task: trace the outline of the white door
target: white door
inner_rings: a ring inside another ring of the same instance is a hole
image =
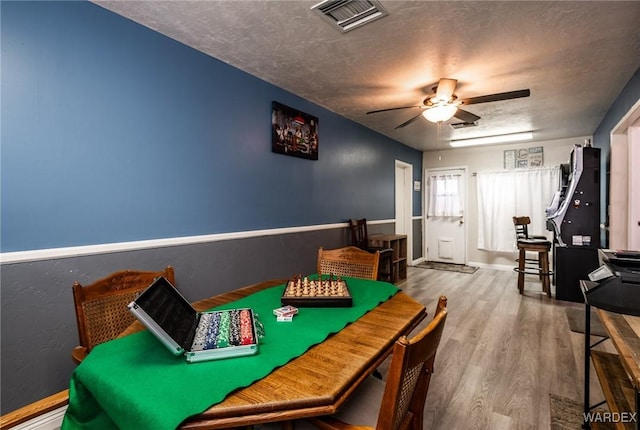
[[[395,165],[395,234],[403,234],[407,236],[407,262],[410,266],[413,257],[412,254],[413,247],[412,240],[412,218],[413,204],[412,200],[413,186],[413,167],[411,164],[396,160]]]
[[[466,168],[455,168],[451,169],[434,169],[425,171],[425,194],[426,222],[425,232],[426,256],[428,261],[461,264],[466,264],[466,226],[465,222],[466,190]]]

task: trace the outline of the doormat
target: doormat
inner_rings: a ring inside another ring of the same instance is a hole
[[[566,308],[565,312],[567,316],[569,327],[572,332],[585,333],[585,309],[577,308]],[[590,317],[591,323],[590,334],[595,336],[608,337],[606,330],[603,326],[596,312],[592,308]]]
[[[584,408],[582,403],[560,396],[553,394],[549,394],[550,402],[550,426],[551,430],[581,430],[584,420],[583,414]],[[596,408],[592,412],[598,412],[602,413],[606,411],[601,408]],[[605,425],[604,429],[609,429]]]
[[[478,270],[478,267],[469,266],[460,264],[445,263],[435,262],[422,262],[415,266],[421,268],[439,270],[472,274]]]

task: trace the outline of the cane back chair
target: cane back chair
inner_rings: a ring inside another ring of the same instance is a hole
[[[346,247],[330,250],[326,250],[321,247],[318,252],[317,269],[318,275],[327,275],[331,274],[339,276],[376,280],[378,275],[378,268],[380,252],[370,253],[353,246]]]
[[[143,290],[153,283],[156,278],[163,276],[173,285],[175,284],[174,269],[168,265],[164,270],[159,272],[124,270],[112,274],[85,287],[76,281],[73,285],[73,293],[80,346],[75,347],[72,352],[72,359],[79,364],[96,345],[114,339],[136,320],[126,306]]]
[[[423,411],[434,366],[435,357],[442,335],[447,315],[447,297],[441,296],[433,320],[420,332],[410,340],[403,336],[394,345],[392,356],[386,383],[374,377],[369,377],[346,402],[335,415],[318,418],[311,418],[303,424],[295,427],[301,430],[307,430],[309,423],[318,428],[328,430],[364,430],[368,429],[385,430],[421,430],[423,425]]]

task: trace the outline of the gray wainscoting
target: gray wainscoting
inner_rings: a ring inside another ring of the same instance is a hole
[[[2,414],[69,387],[69,378],[75,367],[70,352],[78,342],[71,286],[75,280],[88,284],[113,272],[126,269],[147,270],[159,270],[168,265],[175,267],[176,285],[190,302],[267,279],[286,278],[295,273],[315,273],[318,247],[335,248],[350,244],[350,235],[345,227],[185,245],[18,263],[6,263],[1,266],[2,294],[1,308]],[[393,233],[394,223],[373,224],[369,227],[370,233]],[[420,241],[419,236],[414,235],[414,243]],[[414,259],[418,256],[414,247]]]
[[[422,230],[423,222],[423,218],[413,219],[412,224],[413,231],[412,232],[412,243],[413,261],[423,257],[422,245],[423,243],[423,234]]]

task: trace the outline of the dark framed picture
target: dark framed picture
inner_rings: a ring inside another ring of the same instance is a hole
[[[273,101],[272,104],[272,151],[278,153],[314,160],[318,160],[318,118]]]

